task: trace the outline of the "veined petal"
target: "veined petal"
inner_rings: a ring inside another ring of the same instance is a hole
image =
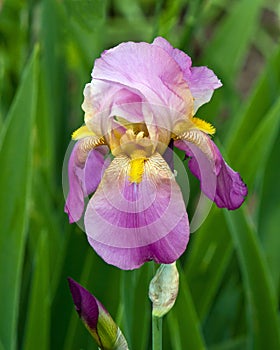
[[[187,157],[191,157],[188,164],[191,171],[200,181],[202,191],[221,208],[226,208],[233,210],[241,206],[247,194],[247,188],[239,174],[229,167],[222,157],[220,152],[217,147],[208,135],[199,130],[192,130],[182,135],[180,140],[175,141],[175,146],[185,151]]]
[[[161,48],[143,42],[139,43],[127,42],[119,45],[103,53],[101,57],[95,61],[95,65],[92,74],[93,79],[117,83],[132,88],[141,93],[149,103],[160,105],[168,105],[179,111],[183,112],[184,108],[184,102],[186,95],[187,86],[183,78],[181,70],[173,58]]]
[[[104,157],[108,150],[107,146],[100,146],[94,149],[87,150],[84,143],[91,140],[86,139],[78,140],[73,149],[68,164],[69,193],[68,194],[65,206],[65,212],[68,214],[70,223],[76,222],[81,218],[84,208],[84,197],[95,191],[101,179],[103,172],[108,165],[108,160],[104,161]]]
[[[145,123],[152,135],[152,127],[156,126],[171,131],[174,124],[180,120],[193,116],[193,97],[183,76],[183,72],[177,63],[165,50],[160,47],[143,42],[139,43],[127,42],[119,45],[112,49],[105,51],[100,58],[95,61],[91,83],[86,86],[84,93],[85,99],[82,107],[86,113],[85,120],[90,129],[99,135],[103,135],[111,129],[108,120],[114,116],[121,116],[130,122]]]
[[[130,87],[121,85],[117,83],[113,83],[96,79],[92,79],[91,83],[87,84],[84,90],[84,100],[82,106],[85,113],[85,122],[90,130],[93,130],[97,135],[104,136],[111,130],[114,128],[113,119],[116,116],[121,116],[124,118],[129,117],[130,122],[135,123],[143,122],[143,116],[141,104],[143,97],[139,92]]]
[[[221,81],[217,77],[212,70],[204,66],[202,67],[191,67],[191,73],[187,79],[189,87],[194,98],[194,112],[196,112],[199,107],[204,104],[210,101],[213,94],[214,90],[222,86]]]
[[[204,66],[200,67],[192,67],[192,62],[190,57],[182,51],[178,49],[172,47],[168,41],[161,37],[159,37],[154,40],[153,44],[162,48],[172,56],[176,61],[179,65],[183,72],[186,81],[189,87],[194,98],[194,114],[200,106],[206,103],[210,100],[215,89],[219,88],[222,84],[213,71],[208,68]]]
[[[159,154],[155,154],[145,161],[142,179],[140,183],[133,183],[129,182],[130,159],[124,155],[116,157],[105,172],[101,182],[96,192],[91,199],[88,205],[85,216],[85,226],[89,241],[97,253],[108,263],[123,269],[133,269],[142,265],[145,261],[154,260],[159,263],[171,263],[178,259],[185,249],[189,238],[189,226],[185,206],[180,189],[175,180],[170,168]]]
[[[177,62],[184,73],[184,75],[189,75],[192,64],[192,60],[191,59],[187,54],[182,51],[178,49],[173,47],[167,40],[162,37],[158,37],[154,39],[153,44],[164,49],[170,56],[174,58],[176,62]]]

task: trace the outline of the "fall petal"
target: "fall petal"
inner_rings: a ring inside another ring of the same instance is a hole
[[[138,267],[148,260],[153,260],[164,263],[170,263],[176,260],[184,251],[188,242],[189,230],[187,215],[181,192],[167,164],[159,154],[155,154],[145,162],[145,167],[142,182],[133,184],[129,180],[129,158],[124,156],[116,157],[105,172],[100,185],[88,205],[85,216],[85,226],[89,241],[95,250],[109,263],[125,269],[132,269]]]
[[[247,188],[239,174],[229,167],[222,157],[220,152],[210,137],[202,132],[197,130],[197,144],[184,140],[175,141],[175,146],[185,151],[187,157],[191,157],[188,164],[191,171],[200,181],[202,191],[221,208],[226,208],[233,210],[241,206],[247,194]]]
[[[76,222],[81,218],[84,208],[84,198],[95,191],[101,179],[102,173],[107,164],[104,159],[104,156],[107,151],[107,146],[101,146],[94,149],[87,153],[82,153],[80,148],[86,140],[82,139],[76,143],[71,153],[68,166],[69,191],[65,206],[65,212],[68,214],[70,223]]]

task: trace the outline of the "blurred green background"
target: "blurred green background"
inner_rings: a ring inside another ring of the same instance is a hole
[[[154,267],[150,262],[137,271],[124,272],[105,264],[88,245],[85,234],[75,225],[70,225],[63,209],[64,203],[62,188],[62,164],[72,131],[83,123],[83,114],[81,108],[83,87],[89,80],[94,60],[104,50],[124,41],[152,41],[156,35],[164,36],[174,45],[191,55],[194,65],[206,65],[212,68],[225,85],[214,94],[212,101],[198,111],[198,116],[212,122],[217,128],[216,141],[231,166],[240,172],[249,189],[249,196],[241,209],[231,212],[213,207],[207,219],[193,236],[187,250],[180,260],[180,292],[174,308],[164,319],[163,349],[219,350],[280,349],[279,307],[280,287],[280,168],[279,164],[280,80],[280,5],[278,0],[131,0],[40,0],[1,0],[0,5],[0,278],[0,350],[98,349],[75,312],[66,280],[67,276],[71,276],[86,287],[99,298],[119,324],[129,343],[132,350],[151,349],[150,305],[147,292]],[[188,209],[190,215],[199,189],[195,180]]]

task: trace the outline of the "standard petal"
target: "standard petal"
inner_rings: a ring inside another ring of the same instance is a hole
[[[100,185],[88,205],[85,216],[85,226],[89,242],[100,256],[108,263],[123,269],[133,269],[142,265],[145,261],[154,260],[159,263],[171,263],[178,259],[186,248],[189,236],[189,226],[185,206],[180,189],[175,180],[170,168],[159,154],[155,154],[146,161],[142,181],[138,184],[129,182],[129,158],[125,156],[116,157],[105,172]]]
[[[149,102],[153,104],[172,106],[173,109],[183,112],[185,108],[184,103],[186,94],[187,86],[183,78],[182,71],[176,62],[166,51],[159,47],[148,44],[143,42],[139,43],[127,42],[119,45],[114,48],[109,50],[102,54],[101,58],[96,60],[92,74],[92,78],[95,79],[117,83],[134,89],[139,92]]]
[[[117,83],[113,83],[101,80],[93,79],[91,83],[87,84],[84,90],[84,100],[82,106],[85,113],[85,121],[89,128],[95,132],[98,136],[105,136],[108,132],[114,128],[113,122],[115,116],[121,116],[124,118],[129,118],[131,123],[138,123],[143,122],[143,116],[141,104],[143,97],[139,92],[130,87],[121,85]]]
[[[184,77],[181,69],[177,63],[165,50],[158,46],[145,43],[139,43],[127,42],[120,45],[103,53],[101,57],[96,60],[92,74],[92,82],[86,87],[85,94],[85,101],[82,106],[86,113],[86,122],[94,132],[100,134],[100,126],[103,122],[102,133],[107,132],[105,124],[109,117],[119,115],[131,122],[145,122],[149,130],[149,125],[155,126],[172,131],[172,126],[179,120],[192,116],[193,112],[193,98]],[[164,113],[159,113],[159,109],[164,109]],[[100,116],[96,116],[99,112]]]
[[[185,151],[187,157],[191,157],[188,164],[191,171],[200,181],[202,191],[221,208],[226,208],[233,210],[241,206],[247,194],[247,188],[239,174],[229,167],[222,157],[220,152],[209,136],[198,130],[192,130],[192,136],[188,135],[192,141],[180,140],[174,142],[175,146]]]
[[[183,72],[185,76],[189,76],[191,67],[192,65],[192,61],[190,57],[185,53],[177,48],[173,48],[173,46],[165,39],[161,37],[158,37],[154,39],[153,44],[162,48],[172,57],[175,59],[175,60],[179,65]]]
[[[103,172],[108,165],[108,160],[104,161],[104,156],[107,152],[107,146],[100,146],[88,152],[81,152],[81,148],[86,139],[82,139],[76,143],[71,153],[68,165],[68,169],[69,191],[65,206],[65,212],[68,214],[70,223],[77,222],[82,216],[84,209],[84,197],[95,191],[100,181]]]
[[[213,71],[204,66],[200,67],[192,67],[192,62],[190,57],[182,51],[178,49],[172,47],[170,43],[162,37],[159,37],[154,40],[153,45],[156,45],[162,48],[172,56],[176,61],[179,65],[183,72],[186,81],[189,87],[194,98],[194,113],[202,105],[210,101],[211,98],[215,89],[219,88],[222,84]]]
[[[222,86],[222,84],[212,70],[204,66],[202,67],[192,67],[190,75],[186,77],[189,87],[194,98],[194,112],[196,112],[199,107],[204,104],[210,101],[213,94],[214,90]]]

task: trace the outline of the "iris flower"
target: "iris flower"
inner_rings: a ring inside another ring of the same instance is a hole
[[[148,260],[168,264],[178,259],[185,250],[189,239],[189,224],[184,201],[173,171],[169,144],[185,151],[190,171],[200,180],[202,192],[221,208],[236,209],[242,204],[247,193],[247,189],[239,174],[228,166],[211,138],[216,129],[209,123],[194,116],[199,107],[210,100],[214,90],[222,85],[212,70],[205,67],[192,67],[191,58],[183,52],[173,47],[163,38],[157,37],[152,44],[127,42],[106,51],[95,61],[91,82],[87,84],[84,90],[84,101],[82,107],[85,113],[85,124],[73,133],[72,137],[76,142],[70,157],[68,166],[69,190],[65,208],[71,223],[80,220],[84,212],[85,198],[94,192],[86,207],[84,217],[85,229],[89,243],[98,254],[108,263],[123,269],[135,269]]]

